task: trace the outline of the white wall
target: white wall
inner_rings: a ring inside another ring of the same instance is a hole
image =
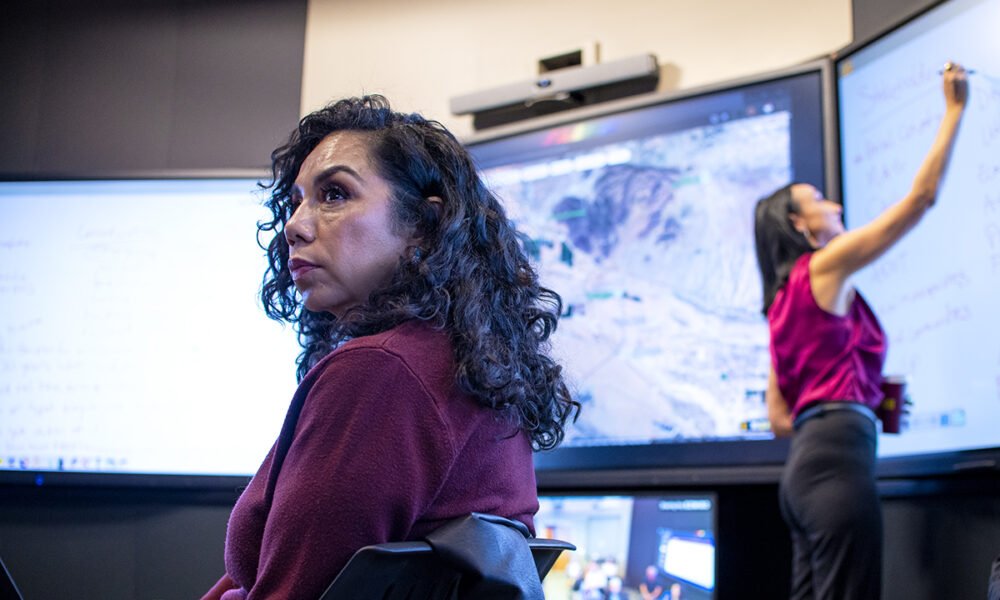
[[[322,0],[309,0],[302,94],[303,115],[334,99],[364,93],[384,93],[398,110],[420,112],[443,123],[461,137],[472,132],[471,117],[452,117],[448,107],[449,97],[534,77],[538,59],[599,42],[601,59],[605,61],[653,52],[661,62],[661,91],[687,88],[793,65],[838,49],[851,41],[851,0]]]

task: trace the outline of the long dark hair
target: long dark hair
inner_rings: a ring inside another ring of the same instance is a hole
[[[765,316],[774,300],[777,292],[787,282],[791,270],[796,260],[804,254],[814,250],[805,235],[793,227],[789,215],[798,213],[799,208],[792,195],[793,184],[789,184],[757,202],[755,209],[755,237],[756,253],[763,284],[763,304],[762,311]]]
[[[258,224],[258,236],[273,235],[266,247],[269,264],[260,294],[268,317],[294,324],[303,350],[297,359],[299,379],[324,356],[348,339],[381,332],[416,318],[448,331],[455,352],[458,385],[483,405],[506,413],[528,435],[535,449],[550,449],[562,441],[566,421],[578,414],[580,404],[571,398],[559,366],[547,354],[549,336],[555,331],[562,304],[558,294],[542,286],[523,249],[521,237],[506,216],[501,204],[483,183],[467,150],[439,123],[415,114],[393,113],[385,97],[375,95],[341,100],[303,118],[287,143],[272,152],[272,181],[263,187],[271,192],[266,204],[274,219]],[[313,312],[300,305],[287,265],[289,250],[283,231],[292,211],[290,199],[293,185],[304,158],[328,135],[341,131],[366,132],[370,159],[379,175],[391,185],[395,224],[411,228],[419,245],[409,260],[401,260],[388,287],[374,291],[366,303],[348,310],[339,320],[331,314]],[[427,198],[442,198],[437,208]]]

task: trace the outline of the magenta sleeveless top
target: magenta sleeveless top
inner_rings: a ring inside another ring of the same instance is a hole
[[[884,333],[874,313],[858,291],[846,316],[837,316],[819,307],[813,296],[810,283],[809,262],[814,253],[808,253],[798,258],[791,271],[788,281],[777,293],[768,313],[771,357],[779,388],[794,417],[809,404],[819,401],[855,401],[876,409],[883,397],[880,389],[886,346]]]

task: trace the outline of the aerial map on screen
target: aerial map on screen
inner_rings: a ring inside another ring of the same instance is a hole
[[[567,434],[568,445],[631,444],[685,439],[736,438],[758,435],[767,419],[763,396],[768,370],[768,331],[760,310],[760,285],[753,247],[752,220],[755,200],[790,181],[792,168],[789,153],[790,113],[764,107],[760,114],[731,119],[721,115],[715,123],[521,163],[486,169],[484,174],[517,225],[533,241],[529,244],[543,283],[563,296],[563,315],[552,348],[567,369],[577,398],[585,405],[580,418]]]

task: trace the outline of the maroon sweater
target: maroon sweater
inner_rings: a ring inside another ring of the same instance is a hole
[[[227,574],[203,598],[208,599],[318,598],[357,549],[373,543],[418,539],[449,520],[477,511],[518,519],[531,527],[538,506],[530,444],[528,438],[491,410],[482,407],[457,387],[452,349],[446,334],[412,321],[384,333],[350,341],[319,362],[304,378],[293,398],[279,437],[232,511],[228,527],[225,556]]]

